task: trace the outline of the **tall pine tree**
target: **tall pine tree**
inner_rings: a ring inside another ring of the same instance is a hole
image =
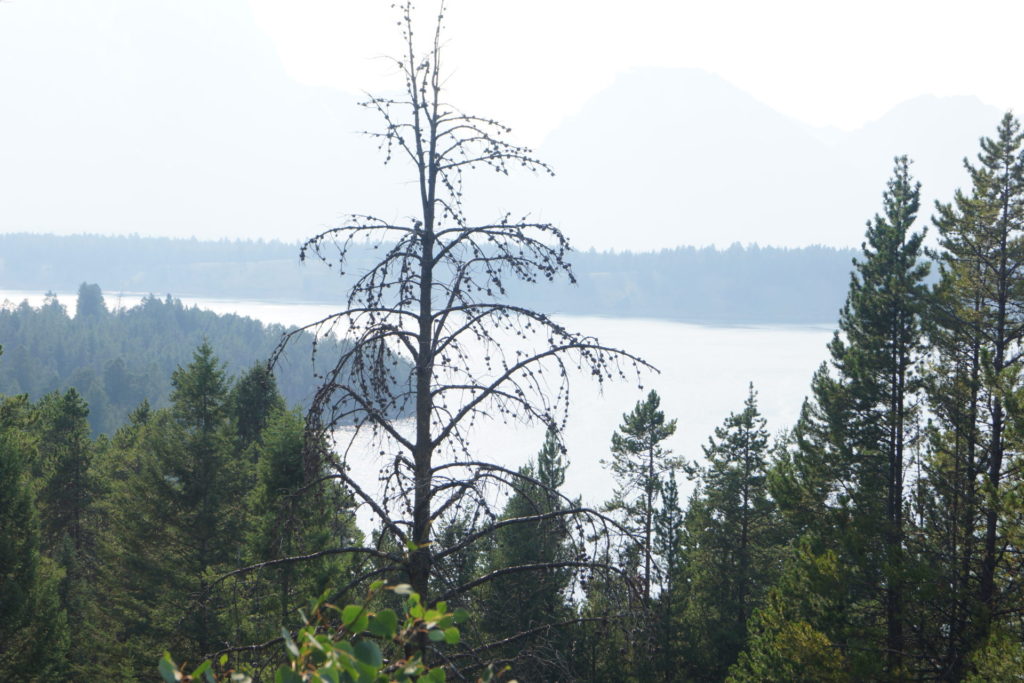
[[[851,486],[851,502],[856,513],[852,529],[864,539],[858,542],[867,561],[877,565],[869,569],[870,580],[882,592],[886,629],[884,648],[889,678],[903,678],[905,539],[904,508],[905,466],[917,415],[915,397],[921,387],[919,366],[922,342],[921,317],[928,300],[926,279],[930,266],[921,259],[924,231],[911,232],[919,209],[920,184],[911,180],[908,158],[897,157],[893,175],[883,196],[884,214],[869,222],[862,257],[856,260],[848,297],[840,316],[839,331],[830,347],[834,366],[847,396],[853,424],[845,436],[850,440],[845,446],[851,458],[847,472]],[[883,550],[875,556],[866,549],[874,544]]]
[[[999,581],[1015,560],[1006,550],[1021,520],[1019,505],[1011,504],[1021,477],[1013,459],[1020,443],[1012,425],[1024,334],[1024,169],[1020,123],[1008,113],[1001,120],[995,138],[982,138],[977,165],[964,161],[972,182],[969,194],[958,190],[951,204],[938,204],[935,222],[940,235],[940,276],[933,334],[938,357],[929,388],[936,420],[922,512],[932,544],[928,551],[948,587],[949,595],[933,601],[931,638],[923,640],[938,675],[958,678],[967,670],[969,653],[987,640],[999,613],[1022,597],[1015,581]],[[929,505],[928,498],[941,501],[941,506]]]
[[[921,316],[929,298],[925,282],[929,267],[921,261],[923,232],[912,232],[919,205],[919,185],[911,180],[907,157],[899,157],[883,197],[883,212],[869,222],[862,256],[855,260],[848,296],[841,313],[838,329],[830,345],[831,367],[823,364],[812,380],[813,400],[805,404],[787,452],[773,474],[773,489],[791,527],[809,541],[815,553],[836,552],[843,575],[843,595],[829,596],[841,616],[828,636],[848,653],[848,660],[856,676],[893,679],[904,676],[905,626],[905,468],[916,421],[915,396],[921,385],[919,366],[922,352]]]
[[[654,577],[657,567],[654,555],[655,543],[655,521],[665,476],[678,466],[678,462],[661,443],[676,432],[676,420],[666,420],[664,412],[660,410],[660,397],[653,389],[644,400],[639,401],[631,412],[624,414],[619,430],[612,434],[611,458],[601,461],[613,474],[617,484],[609,509],[621,512],[630,535],[625,552],[637,556],[641,570],[641,588],[644,607],[649,607]]]

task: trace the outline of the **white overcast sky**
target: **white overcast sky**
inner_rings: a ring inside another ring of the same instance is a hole
[[[856,245],[879,197],[893,154],[909,153],[931,199],[946,198],[959,181],[960,163],[1005,109],[1024,112],[1020,27],[1024,25],[1024,0],[630,0],[449,0],[445,48],[448,100],[467,112],[496,118],[514,129],[512,140],[534,146],[559,172],[559,178],[530,188],[510,184],[471,195],[488,208],[525,212],[558,224],[580,248],[647,250],[686,244]],[[400,88],[395,68],[382,56],[402,51],[392,0],[0,0],[0,232],[101,233],[297,240],[336,224],[347,211],[372,211],[393,219],[406,213],[407,181],[380,169],[380,155],[357,131],[366,127],[352,95]],[[976,97],[967,101],[924,102],[888,126],[870,126],[871,140],[807,131],[803,124],[853,131],[921,95]],[[437,2],[421,0],[419,27],[428,34]],[[738,187],[745,201],[723,212]]]
[[[1017,0],[684,0],[454,0],[449,3],[448,61],[452,66],[451,90],[466,109],[480,107],[513,124],[533,144],[620,73],[636,66],[696,67],[715,73],[783,113],[809,124],[852,129],[880,116],[892,106],[919,95],[972,95],[997,108],[1024,111],[1024,86],[1019,31],[1024,22],[1024,2]],[[376,58],[397,46],[392,11],[386,0],[249,0],[260,26],[273,38],[288,74],[302,82],[359,91],[388,84],[385,62]]]

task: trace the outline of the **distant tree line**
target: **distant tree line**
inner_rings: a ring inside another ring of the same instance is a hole
[[[831,322],[843,298],[853,250],[817,246],[790,248],[733,245],[727,249],[683,247],[647,253],[582,251],[572,254],[578,285],[556,282],[539,293],[529,286],[511,286],[510,300],[551,313],[644,317],[707,323],[761,323],[798,324]],[[296,246],[279,242],[240,241],[209,241],[131,236],[37,235],[20,233],[0,235],[0,288],[72,291],[83,281],[100,283],[108,292],[172,292],[176,295],[288,301],[334,302],[344,295],[352,281],[319,264],[300,265],[295,258]],[[350,255],[351,272],[360,272],[380,252],[353,244]]]
[[[73,317],[52,295],[37,309],[24,302],[12,307],[0,307],[0,345],[6,348],[4,362],[0,364],[0,394],[27,394],[32,400],[74,387],[89,406],[89,420],[93,433],[112,434],[144,399],[155,409],[169,406],[172,370],[189,359],[194,349],[205,341],[216,347],[229,372],[239,374],[259,361],[265,363],[286,330],[280,325],[269,325],[237,315],[220,315],[194,307],[186,307],[178,299],[147,296],[137,307],[109,311],[99,286],[82,283],[80,287]],[[311,366],[312,337],[304,334],[277,369],[277,383],[287,405],[307,408],[316,389],[315,372],[324,362]],[[330,358],[342,351],[348,344],[329,336],[318,342],[321,358]]]

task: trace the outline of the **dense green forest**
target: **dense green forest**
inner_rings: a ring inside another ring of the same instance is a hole
[[[899,156],[848,278],[835,334],[795,423],[773,438],[760,411],[755,386],[714,431],[697,459],[665,448],[681,416],[666,415],[655,389],[606,430],[610,444],[600,460],[617,482],[610,500],[589,502],[563,491],[569,459],[560,438],[568,415],[570,369],[602,382],[639,379],[647,363],[508,298],[520,285],[573,280],[569,246],[557,227],[507,217],[475,225],[463,212],[461,174],[474,166],[550,170],[527,149],[506,141],[507,127],[444,105],[441,19],[425,52],[415,49],[411,2],[397,8],[409,52],[395,63],[407,80],[403,96],[368,99],[383,120],[382,150],[412,162],[421,204],[418,216],[397,225],[360,213],[302,243],[304,258],[353,271],[333,315],[289,342],[300,351],[342,329],[347,340],[329,348],[306,411],[290,409],[268,364],[243,361],[229,373],[218,348],[267,330],[230,317],[231,335],[192,337],[190,355],[142,384],[166,382],[167,403],[140,401],[113,432],[92,437],[83,391],[73,386],[38,395],[16,393],[0,398],[0,680],[333,681],[732,681],[1013,681],[1024,671],[1024,135],[1010,113],[967,165],[971,182],[925,220],[909,159]],[[60,364],[65,336],[74,351],[120,338],[108,331],[141,315],[208,320],[170,300],[148,299],[137,313],[109,313],[97,287],[84,286],[73,320],[53,302],[4,314],[37,323],[60,374],[76,382],[73,363]],[[548,431],[530,463],[516,469],[492,460],[470,430],[481,419],[542,423]],[[33,346],[15,340],[0,358],[0,366],[23,364]],[[118,349],[92,370],[96,382],[121,356]],[[357,477],[354,464],[371,465],[371,482]],[[379,247],[371,258],[362,245],[366,236]],[[593,454],[579,454],[581,467],[594,467]],[[94,318],[121,320],[107,329]]]
[[[578,251],[572,258],[578,285],[557,281],[540,290],[510,282],[510,296],[525,305],[551,313],[645,317],[724,324],[757,323],[801,324],[831,322],[843,298],[853,250],[814,246],[794,249],[735,245],[727,249],[684,247],[648,253]],[[82,281],[97,282],[109,293],[132,292],[296,302],[334,302],[342,298],[352,280],[318,264],[299,264],[297,245],[274,242],[234,241],[207,241],[131,236],[0,234],[0,288],[74,291]],[[351,250],[349,272],[361,272],[379,251],[368,246]]]
[[[172,371],[190,358],[194,349],[205,341],[216,348],[229,373],[240,374],[254,364],[265,363],[282,339],[285,328],[234,315],[222,315],[183,305],[179,299],[147,297],[137,306],[109,311],[98,285],[81,284],[73,317],[54,297],[47,298],[42,306],[34,309],[26,302],[11,308],[0,307],[0,346],[6,349],[5,363],[0,364],[0,394],[25,394],[32,399],[74,388],[89,405],[89,421],[93,433],[113,434],[143,400],[156,409],[169,405]],[[312,337],[305,334],[276,366],[277,383],[288,406],[308,407],[318,385],[316,374],[324,371],[324,359],[339,357],[348,343],[327,336],[319,342],[320,361],[311,364]]]
[[[919,188],[901,157],[857,259],[827,363],[817,371],[797,425],[773,440],[760,413],[755,388],[710,437],[700,460],[681,459],[661,447],[677,428],[652,390],[610,433],[604,464],[619,482],[613,498],[594,508],[560,494],[567,462],[554,429],[492,514],[485,499],[438,520],[435,560],[428,588],[443,624],[457,605],[462,625],[446,635],[416,605],[365,583],[375,576],[398,581],[386,522],[368,536],[355,525],[356,498],[322,454],[331,444],[288,407],[267,367],[241,362],[234,378],[214,353],[215,342],[281,335],[245,319],[212,317],[170,300],[149,299],[137,310],[110,314],[97,287],[83,285],[74,319],[52,301],[35,311],[26,306],[2,314],[38,335],[48,330],[71,350],[87,330],[102,347],[100,319],[139,316],[139,329],[174,318],[206,338],[164,378],[171,391],[164,407],[143,400],[110,436],[90,437],[89,406],[75,387],[31,398],[13,394],[0,402],[0,644],[0,673],[4,680],[151,680],[161,650],[195,666],[205,656],[264,681],[281,661],[320,661],[308,650],[324,625],[363,643],[368,633],[386,636],[352,661],[397,659],[417,638],[393,625],[396,613],[439,634],[432,661],[438,670],[470,673],[498,663],[523,681],[718,681],[1014,680],[1024,663],[1019,535],[1024,518],[1018,462],[1023,420],[1019,385],[1024,306],[1024,143],[1018,121],[1007,115],[972,167],[973,187],[937,209],[939,281],[932,285],[918,220]],[[375,619],[372,629],[353,612],[305,629],[304,647],[278,637],[281,626],[301,626],[299,607],[320,593],[332,602],[350,601]],[[688,501],[678,493],[681,476],[694,483]],[[19,362],[8,354],[0,357],[4,373]]]

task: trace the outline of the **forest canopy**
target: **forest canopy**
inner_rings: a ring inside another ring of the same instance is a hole
[[[81,283],[74,316],[52,295],[37,309],[25,302],[0,307],[0,344],[5,350],[4,362],[0,363],[0,394],[15,395],[23,393],[34,399],[74,387],[89,405],[89,421],[94,433],[112,434],[143,400],[156,409],[169,405],[171,371],[188,360],[195,349],[205,341],[213,347],[229,373],[237,376],[255,364],[265,363],[285,332],[286,328],[235,315],[221,315],[193,306],[189,308],[173,297],[146,296],[139,305],[130,308],[110,310],[98,285]],[[275,371],[280,392],[288,405],[308,407],[316,386],[313,367],[309,361],[312,338],[305,334]],[[326,358],[341,351],[347,343],[325,337],[320,348]]]

